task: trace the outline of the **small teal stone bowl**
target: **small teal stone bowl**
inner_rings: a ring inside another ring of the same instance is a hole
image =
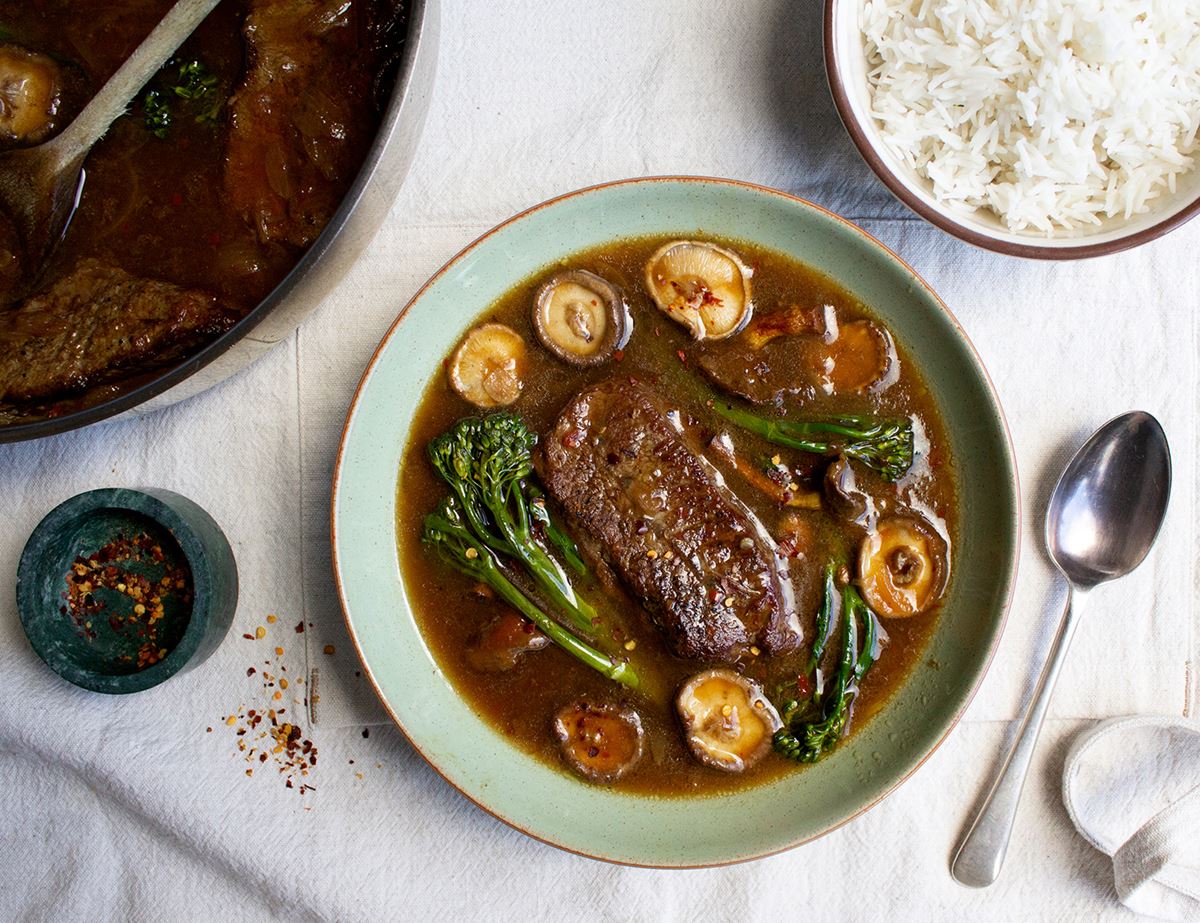
[[[146,690],[202,662],[218,647],[233,621],[238,596],[238,569],[228,540],[211,516],[191,500],[167,490],[98,489],[72,497],[51,511],[30,535],[19,564],[16,592],[21,623],[34,650],[59,676],[80,687],[101,693],[122,694]]]

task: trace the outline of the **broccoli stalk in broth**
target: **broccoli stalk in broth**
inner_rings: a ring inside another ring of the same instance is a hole
[[[811,673],[816,670],[833,630],[833,612],[837,596],[834,589],[834,578],[835,564],[831,562],[826,565],[823,574],[823,588],[822,601],[816,619],[814,641],[807,671]]]
[[[630,664],[616,661],[577,638],[531,602],[504,574],[493,552],[475,537],[467,526],[458,503],[453,497],[447,497],[437,509],[425,518],[422,541],[436,552],[443,561],[472,578],[488,585],[506,602],[527,618],[553,642],[579,660],[613,680],[630,688],[638,688],[639,680]]]
[[[877,472],[888,482],[898,481],[911,467],[914,454],[914,439],[911,419],[884,420],[862,415],[842,415],[825,420],[801,421],[765,418],[720,401],[714,401],[713,408],[721,416],[738,426],[758,435],[772,443],[805,452],[821,455],[843,454]]]
[[[577,545],[550,517],[544,495],[537,486],[526,483],[526,494],[529,499],[530,513],[531,518],[540,524],[549,542],[556,548],[573,571],[580,576],[585,576],[588,571],[587,566],[580,555]]]
[[[778,754],[798,762],[812,763],[829,754],[846,733],[853,703],[858,694],[859,684],[878,657],[879,622],[854,586],[848,585],[841,591],[842,645],[837,670],[828,689],[817,688],[809,701],[787,700],[780,710],[784,726],[774,734],[773,745]],[[822,604],[818,620],[818,644],[822,650],[827,639],[822,638],[821,616],[828,620],[833,608],[833,564],[825,570],[826,577]],[[863,624],[864,639],[860,650],[858,642],[860,619]],[[820,657],[818,647],[814,646],[814,661]]]
[[[593,631],[597,614],[591,605],[575,593],[562,566],[552,556],[534,532],[535,523],[564,553],[570,540],[552,524],[543,498],[526,481],[533,474],[532,451],[538,439],[518,416],[508,413],[498,413],[483,417],[465,418],[428,444],[427,451],[432,465],[452,490],[475,537],[495,553],[518,560],[552,603],[584,630]],[[583,565],[572,542],[565,556],[574,567]]]

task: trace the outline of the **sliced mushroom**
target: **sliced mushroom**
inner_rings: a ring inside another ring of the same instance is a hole
[[[632,319],[623,296],[619,289],[600,276],[584,270],[572,270],[554,276],[543,285],[536,296],[533,313],[533,327],[539,339],[548,350],[567,363],[583,367],[598,365],[606,361],[627,342],[632,330]]]
[[[647,289],[658,308],[673,320],[685,326],[696,340],[719,340],[736,334],[748,323],[753,313],[751,290],[751,269],[733,252],[707,242],[675,241],[662,246],[651,258],[646,267]]]
[[[858,392],[880,393],[895,384],[899,377],[899,362],[893,338],[886,329],[868,320],[857,320],[835,327],[836,334],[832,340],[827,339],[828,347],[822,379],[822,386],[827,393],[846,394]]]
[[[914,517],[903,516],[881,521],[864,539],[860,549],[858,565],[860,586],[865,600],[877,614],[883,617],[907,617],[927,611],[940,597],[946,585],[949,567],[947,543],[929,524]]]
[[[514,668],[523,654],[543,649],[550,644],[549,638],[543,634],[529,621],[513,610],[506,609],[483,627],[475,641],[467,650],[467,659],[472,668],[481,672],[503,672]]]
[[[632,708],[608,704],[592,704],[582,699],[562,708],[554,719],[554,732],[561,745],[562,755],[569,766],[589,781],[605,784],[618,780],[637,764],[644,752],[644,733],[640,717]]]
[[[455,391],[466,400],[482,408],[490,408],[509,405],[520,396],[527,364],[526,347],[522,337],[507,326],[499,323],[486,323],[472,330],[462,342],[452,357],[449,369],[450,382]]]
[[[877,512],[873,498],[858,487],[856,475],[847,458],[840,454],[827,468],[824,479],[824,495],[829,506],[840,516],[868,530],[873,529],[877,516]]]
[[[722,433],[709,441],[709,448],[728,463],[749,483],[777,504],[794,508],[821,509],[821,497],[819,493],[802,489],[797,482],[798,476],[781,463],[779,456],[775,456],[766,467],[755,465],[737,452],[727,433]]]
[[[777,338],[800,335],[811,335],[824,336],[831,322],[836,330],[836,316],[832,306],[815,307],[794,304],[770,313],[757,315],[745,330],[743,338],[751,348],[757,350]]]
[[[683,725],[687,742],[698,761],[727,772],[742,772],[756,763],[770,750],[773,734],[782,727],[781,718],[758,684],[729,669],[712,669],[692,677],[681,690],[675,703]]]
[[[50,132],[61,102],[62,83],[59,67],[47,56],[31,52],[16,46],[0,46],[0,140],[25,144],[42,141]]]

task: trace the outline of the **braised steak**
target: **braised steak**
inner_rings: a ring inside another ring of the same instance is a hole
[[[611,379],[581,391],[568,404],[543,443],[538,468],[547,488],[579,528],[586,532],[680,657],[721,660],[735,658],[754,645],[772,654],[795,648],[802,641],[785,567],[778,561],[773,543],[752,512],[725,487],[718,472],[687,445],[673,419],[646,384],[633,379]]]
[[[46,399],[142,369],[149,369],[172,359],[229,328],[237,319],[210,294],[140,277],[89,258],[43,293],[31,298],[7,316],[8,327],[0,335],[0,401],[30,401]]]

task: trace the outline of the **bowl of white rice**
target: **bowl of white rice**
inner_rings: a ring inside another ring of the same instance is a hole
[[[839,113],[860,153],[888,187],[913,210],[946,231],[980,247],[1020,256],[1055,259],[1096,256],[1140,245],[1178,227],[1200,211],[1200,0],[825,0],[825,56],[829,81]]]

